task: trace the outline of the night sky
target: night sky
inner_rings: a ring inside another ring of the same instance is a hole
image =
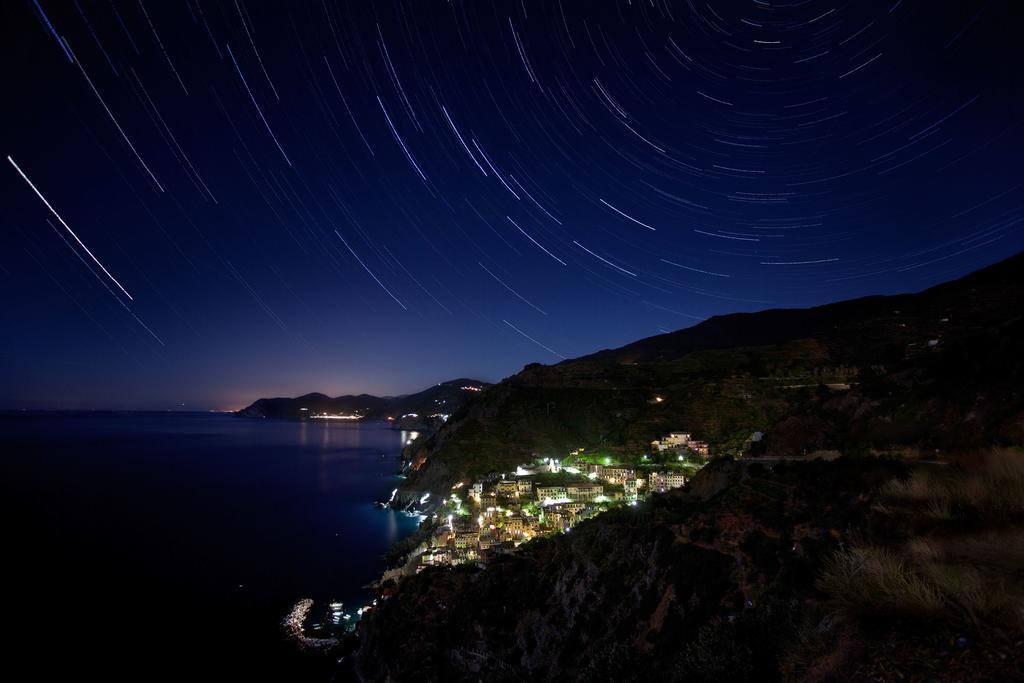
[[[1024,248],[1021,13],[1020,2],[852,1],[661,2],[656,0],[556,2],[321,2],[6,0],[0,9],[4,53],[0,193],[0,408],[238,408],[260,396],[350,392],[405,393],[457,376],[497,380],[534,361],[549,363],[690,325],[717,314],[823,303],[865,294],[915,291],[1000,260]]]

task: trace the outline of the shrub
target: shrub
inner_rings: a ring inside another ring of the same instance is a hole
[[[987,507],[993,510],[1010,513],[1024,513],[1024,453],[1021,449],[999,448],[991,451],[978,479],[981,486],[975,488],[974,495],[981,495]]]
[[[877,511],[887,514],[896,514],[916,510],[923,511],[925,517],[936,519],[950,519],[971,512],[1007,514],[1024,514],[1024,453],[1021,449],[997,448],[986,453],[981,467],[971,473],[956,467],[920,467],[906,479],[890,481],[879,489]]]
[[[827,562],[817,587],[829,595],[841,610],[850,614],[864,616],[931,616],[939,614],[943,608],[943,598],[939,590],[921,576],[902,557],[887,549],[869,546],[836,553]]]

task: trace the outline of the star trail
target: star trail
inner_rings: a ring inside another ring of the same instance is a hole
[[[555,362],[732,312],[814,305],[861,295],[919,290],[1003,258],[1023,249],[1024,60],[1019,52],[1020,3],[772,1],[328,2],[10,0],[0,10],[4,39],[3,166],[0,170],[0,283],[5,301],[0,349],[0,407],[235,408],[259,396],[354,392],[401,393],[461,375],[496,381],[531,362]]]

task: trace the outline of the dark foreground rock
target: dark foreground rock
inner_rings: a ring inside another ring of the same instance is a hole
[[[607,513],[560,536],[536,541],[483,567],[465,566],[450,570],[430,569],[406,580],[361,624],[358,669],[365,680],[616,680],[728,680],[781,678],[796,645],[799,630],[820,617],[814,608],[823,599],[814,582],[824,559],[848,542],[851,530],[862,526],[870,508],[870,492],[905,469],[893,461],[853,461],[780,465],[773,470],[724,460],[709,465],[700,476],[710,483],[693,492],[672,492],[638,508]]]

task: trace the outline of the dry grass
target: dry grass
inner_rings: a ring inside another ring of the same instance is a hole
[[[934,616],[941,613],[944,606],[942,594],[935,586],[914,571],[913,567],[901,556],[887,549],[869,546],[838,553],[829,560],[818,584],[819,588],[830,595],[843,612],[863,616]]]
[[[936,561],[970,563],[980,568],[995,572],[1024,573],[1024,529],[1010,528],[972,534],[961,534],[943,537],[923,537],[912,539],[905,545],[905,552],[919,562]]]
[[[935,519],[951,519],[957,509],[1014,514],[1024,513],[1024,451],[1017,448],[992,449],[986,456],[982,465],[976,470],[969,472],[954,468],[934,466],[918,468],[908,479],[891,481],[881,488],[876,509],[882,513],[899,514],[912,507]]]
[[[1024,632],[1024,530],[1018,521],[1024,512],[1024,453],[1019,449],[995,449],[987,454],[982,465],[973,471],[933,466],[919,468],[907,479],[890,482],[880,489],[875,511],[909,521],[908,528],[930,528],[927,534],[914,536],[895,546],[863,545],[835,554],[826,566],[817,586],[829,595],[836,609],[849,616],[870,617],[894,616],[927,618],[978,626],[983,625]]]
[[[991,508],[1002,512],[1015,513],[1024,512],[1024,453],[1019,449],[999,449],[992,452],[982,471],[978,481],[973,486],[976,495],[981,495]]]
[[[817,585],[830,596],[835,607],[845,615],[856,617],[901,617],[932,619],[976,625],[986,624],[1004,627],[1017,631],[1024,630],[1024,590],[1012,573],[999,572],[975,563],[973,559],[950,561],[917,557],[911,551],[903,552],[868,546],[836,554],[828,563]]]

